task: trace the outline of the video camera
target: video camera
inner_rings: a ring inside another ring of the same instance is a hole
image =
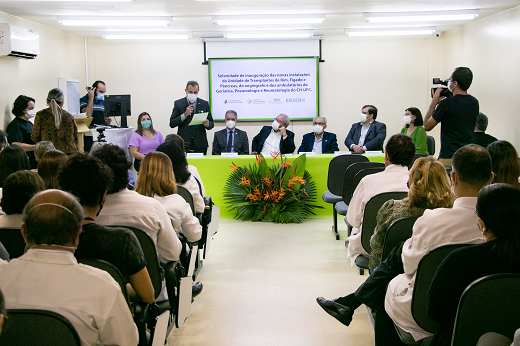
[[[433,99],[433,96],[436,90],[440,88],[442,89],[440,96],[443,97],[449,97],[453,96],[453,93],[446,87],[435,87],[431,88],[431,96]],[[439,78],[433,78],[433,83],[434,85],[438,84],[446,86],[448,85],[448,80],[444,80],[444,81]]]

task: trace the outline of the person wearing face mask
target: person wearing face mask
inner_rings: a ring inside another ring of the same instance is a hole
[[[353,124],[345,140],[345,145],[353,152],[361,154],[367,151],[383,151],[383,143],[386,137],[386,124],[376,121],[378,109],[372,105],[365,105],[362,109],[360,116],[360,122]]]
[[[132,135],[128,147],[134,159],[134,167],[138,173],[139,171],[141,161],[147,153],[156,151],[157,147],[165,141],[160,131],[154,130],[150,114],[143,112],[138,116],[137,129]]]
[[[35,158],[34,151],[36,144],[31,138],[31,135],[33,131],[33,123],[29,119],[34,118],[36,113],[35,108],[35,100],[32,98],[24,95],[20,95],[15,100],[13,104],[12,112],[15,117],[7,127],[6,130],[8,137],[9,144],[14,144],[20,146],[27,154],[30,161],[31,169],[35,169],[38,163]]]
[[[303,152],[314,152],[317,154],[329,154],[339,150],[336,135],[329,132],[324,132],[327,127],[327,121],[325,117],[316,117],[313,121],[313,132],[304,135],[302,141],[301,145],[298,150],[298,153]]]
[[[403,120],[405,125],[400,133],[411,137],[415,145],[416,150],[416,154],[422,154],[429,155],[427,144],[427,136],[425,131],[423,127],[423,120],[422,115],[419,109],[414,107],[412,107],[405,110],[405,114]]]
[[[226,128],[216,132],[214,135],[212,155],[219,155],[222,153],[237,153],[240,155],[249,155],[249,145],[247,133],[236,128],[237,120],[237,113],[233,110],[228,110],[225,115],[225,122]]]
[[[290,118],[284,114],[280,114],[275,118],[270,126],[264,126],[259,133],[253,138],[252,145],[252,154],[256,155],[261,153],[264,157],[270,157],[279,154],[291,154],[295,151],[294,137],[294,133],[286,129],[290,123]]]
[[[211,114],[210,106],[208,102],[198,97],[199,89],[199,84],[195,81],[189,81],[186,86],[186,96],[174,102],[174,107],[170,119],[170,128],[178,127],[178,134],[188,146],[187,151],[206,154],[208,145],[206,130],[210,130],[215,126]],[[207,117],[202,121],[202,125],[190,125],[194,115],[199,113],[208,113]]]
[[[104,117],[104,96],[106,92],[106,84],[102,81],[98,80],[92,84],[92,87],[86,87],[87,94],[80,99],[80,111],[87,114],[87,117],[94,117],[91,124],[92,128],[95,125],[109,125],[111,122],[111,117]]]
[[[437,89],[433,96],[430,106],[424,120],[424,128],[427,132],[432,130],[437,124],[442,122],[441,129],[441,147],[439,155],[439,159],[446,167],[450,167],[452,157],[456,150],[464,146],[473,142],[473,133],[479,111],[479,104],[478,100],[467,92],[472,82],[473,76],[472,71],[467,67],[457,67],[452,73],[448,81],[448,88],[453,93],[452,97],[444,98],[440,96],[441,88]]]

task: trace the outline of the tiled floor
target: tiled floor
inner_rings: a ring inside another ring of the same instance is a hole
[[[183,328],[173,330],[168,339],[169,345],[212,346],[315,346],[319,345],[334,346],[352,345],[361,346],[374,344],[373,331],[365,306],[358,309],[350,326],[345,327],[323,311],[314,300],[318,295],[329,299],[353,292],[366,276],[360,276],[356,268],[351,268],[346,259],[346,249],[344,245],[347,230],[340,231],[342,240],[336,241],[331,230],[332,217],[310,219],[301,224],[283,225],[234,221],[229,219],[221,220],[219,232],[213,238],[208,256],[198,278],[204,285],[204,289],[192,305],[192,311]]]

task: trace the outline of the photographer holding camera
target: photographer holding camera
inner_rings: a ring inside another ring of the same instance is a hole
[[[453,96],[449,97],[444,97],[440,94],[447,89],[437,88],[432,95],[432,101],[424,119],[424,129],[428,131],[432,130],[438,123],[442,122],[441,129],[441,147],[439,157],[439,161],[447,167],[451,167],[451,159],[455,151],[467,144],[472,144],[473,132],[479,111],[479,104],[477,99],[467,93],[472,82],[473,76],[472,71],[466,67],[457,67],[452,73],[446,84]]]

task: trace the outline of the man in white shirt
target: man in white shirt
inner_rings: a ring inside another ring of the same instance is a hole
[[[70,321],[78,333],[82,346],[94,346],[100,343],[107,345],[138,345],[138,333],[128,306],[119,286],[109,274],[99,269],[77,263],[74,253],[78,243],[83,220],[82,207],[71,194],[57,190],[46,190],[35,195],[26,206],[23,215],[22,234],[29,249],[24,255],[10,262],[0,261],[0,288],[5,296],[7,309],[39,309],[53,311],[62,315]]]
[[[294,137],[294,133],[286,129],[290,124],[290,118],[284,114],[280,114],[275,118],[270,126],[264,126],[259,133],[253,138],[252,145],[252,154],[256,155],[261,153],[264,157],[269,157],[281,154],[291,154],[295,151]]]
[[[409,176],[408,167],[414,158],[415,152],[415,145],[410,137],[401,134],[397,134],[390,137],[385,148],[385,171],[369,175],[362,179],[353,194],[346,216],[346,221],[353,227],[351,235],[347,238],[349,242],[347,254],[353,266],[356,258],[361,254],[368,255],[361,245],[361,228],[364,210],[366,204],[373,196],[385,192],[409,191],[407,185]]]

